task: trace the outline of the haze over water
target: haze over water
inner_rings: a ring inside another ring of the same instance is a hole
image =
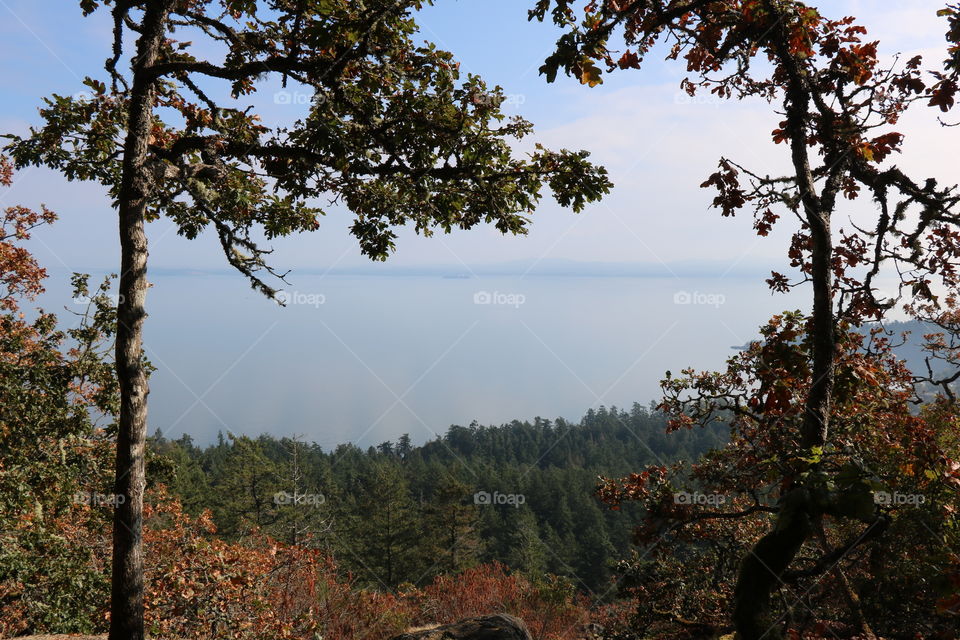
[[[186,432],[202,443],[214,439],[218,431],[251,434],[301,435],[326,447],[349,441],[366,447],[408,433],[416,443],[426,440],[453,424],[495,424],[534,417],[578,419],[590,407],[647,403],[659,397],[659,381],[666,370],[719,368],[739,345],[757,337],[757,327],[772,314],[806,305],[803,294],[770,296],[760,275],[655,277],[487,276],[460,278],[426,275],[292,275],[286,291],[288,306],[283,308],[252,291],[240,275],[152,274],[145,341],[148,356],[157,368],[151,383],[150,429],[175,438]],[[64,274],[53,273],[43,304],[52,311],[69,302]]]

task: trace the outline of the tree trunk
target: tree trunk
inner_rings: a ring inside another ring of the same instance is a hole
[[[806,401],[801,446],[808,449],[814,446],[822,446],[827,441],[834,383],[834,361],[836,344],[835,321],[832,296],[833,277],[831,261],[832,257],[832,243],[829,213],[817,211],[808,213],[808,222],[811,228],[812,250],[811,276],[814,296],[812,319],[812,382]]]
[[[816,513],[806,488],[798,486],[783,495],[774,529],[763,537],[742,561],[735,588],[733,617],[739,640],[775,640],[781,636],[770,616],[770,595],[781,583],[781,576],[811,533],[811,519]],[[805,403],[805,411],[801,425],[800,446],[804,450],[825,444],[828,432],[834,382],[835,321],[832,300],[831,242],[829,215],[808,211],[813,242],[812,255],[812,273],[814,301],[811,325],[812,337],[812,381]]]
[[[774,0],[767,0],[766,7],[773,18],[778,57],[789,77],[786,93],[786,131],[789,137],[792,162],[801,203],[810,232],[811,246],[811,279],[813,291],[813,305],[811,322],[812,360],[811,385],[804,403],[805,410],[800,427],[799,440],[802,453],[827,441],[835,375],[834,363],[836,340],[832,289],[833,285],[831,219],[836,194],[832,185],[819,195],[808,157],[807,131],[810,114],[810,91],[805,70],[789,48],[789,38],[781,8]],[[760,539],[742,561],[735,586],[733,618],[739,640],[775,640],[781,637],[776,621],[770,617],[770,596],[782,582],[781,576],[812,532],[812,520],[818,514],[805,487],[797,486],[783,494],[774,529]],[[830,171],[838,170],[835,163]]]
[[[115,359],[120,393],[120,409],[117,439],[115,492],[119,504],[114,513],[110,640],[144,640],[144,589],[142,541],[142,513],[145,482],[144,456],[147,427],[147,409],[148,381],[142,355],[142,327],[145,316],[146,276],[148,251],[144,224],[151,184],[146,168],[149,138],[153,122],[154,81],[144,71],[156,61],[165,30],[169,1],[147,3],[133,66],[133,76],[118,202],[121,263]]]
[[[784,496],[774,529],[765,535],[744,558],[741,563],[734,592],[733,621],[737,631],[737,640],[776,640],[783,637],[778,628],[780,621],[772,618],[770,602],[772,592],[781,584],[781,577],[813,529],[809,512],[809,495],[805,489],[798,487]]]

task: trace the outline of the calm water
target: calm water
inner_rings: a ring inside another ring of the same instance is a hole
[[[296,276],[286,290],[290,305],[284,309],[252,292],[241,277],[231,275],[153,276],[148,302],[150,313],[146,334],[147,353],[158,369],[151,380],[150,427],[174,438],[185,432],[206,443],[220,430],[254,435],[265,432],[281,435],[300,434],[325,446],[351,441],[367,447],[408,432],[417,443],[444,431],[450,424],[495,423],[535,417],[578,419],[589,407],[646,403],[658,397],[658,381],[666,370],[720,367],[736,346],[756,337],[756,327],[772,313],[804,305],[803,295],[771,296],[760,278],[507,277],[447,278],[432,276]],[[51,309],[67,297],[53,277],[44,303]]]

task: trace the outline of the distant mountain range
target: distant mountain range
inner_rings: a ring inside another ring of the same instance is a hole
[[[905,361],[909,369],[917,374],[922,374],[927,372],[925,360],[928,354],[922,347],[924,334],[943,332],[934,325],[916,320],[909,321],[897,321],[885,323],[887,330],[892,332],[891,340],[895,343],[899,340],[902,333],[909,332],[905,339],[903,344],[894,348],[894,352]],[[931,365],[935,373],[941,374],[956,369],[941,361],[933,361]]]
[[[905,362],[908,368],[917,375],[926,373],[926,358],[929,354],[923,349],[923,335],[942,331],[934,325],[915,320],[907,321],[889,321],[884,324],[890,335],[890,340],[896,345],[893,349],[894,353]],[[931,365],[935,373],[939,375],[956,369],[941,361],[932,361]],[[747,349],[749,343],[741,345],[731,345],[731,349],[741,351]],[[865,335],[873,325],[864,326],[862,331]],[[898,345],[903,334],[908,334],[903,337],[903,343]]]

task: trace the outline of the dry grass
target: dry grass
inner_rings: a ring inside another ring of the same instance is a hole
[[[8,637],[0,636],[0,640],[107,640],[107,634],[93,636],[89,635],[52,634],[54,635],[40,635]],[[148,636],[146,640],[152,640]]]
[[[107,634],[94,636],[82,635],[75,635],[57,634],[55,635],[38,635],[17,637],[15,640],[106,640]],[[12,637],[10,640],[14,640]]]

